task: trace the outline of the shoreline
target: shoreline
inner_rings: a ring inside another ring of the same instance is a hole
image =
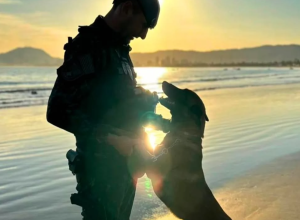
[[[271,89],[274,87],[278,88],[279,87],[284,88],[285,86],[288,90],[291,86],[300,85],[300,83],[298,82],[293,82],[289,83],[281,84],[263,85],[245,86],[235,87],[221,88],[203,89],[199,89],[193,90],[197,93],[201,92],[203,96],[204,92],[205,94],[210,93],[215,91],[218,92],[226,91],[230,92],[230,90],[235,91],[233,90],[238,90],[242,89],[244,90],[248,89],[261,88],[263,87],[267,89]],[[0,110],[5,109],[20,108],[25,107],[42,106],[47,105],[48,99],[43,103],[30,104],[26,104],[17,106],[0,106]],[[51,88],[42,88],[44,89],[40,89],[40,91],[49,91],[53,89]],[[28,92],[32,90],[37,90],[35,89],[26,89]],[[164,94],[159,92],[158,92],[158,94]]]
[[[299,69],[300,67],[300,66],[237,66],[239,65],[235,66],[143,66],[135,65],[134,68],[228,68],[228,72],[232,67],[234,71],[237,68],[279,68],[277,69],[284,68],[288,68],[288,69],[292,67],[294,69]],[[42,66],[36,65],[23,65],[25,66],[19,65],[0,65],[0,68],[4,67],[5,68],[46,68],[51,68],[51,67],[55,68],[55,70],[60,66],[58,65],[51,65],[47,66],[41,65]]]

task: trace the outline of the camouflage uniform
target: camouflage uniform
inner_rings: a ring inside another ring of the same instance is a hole
[[[104,219],[113,220],[129,219],[135,195],[136,181],[129,169],[135,162],[130,162],[116,151],[114,147],[108,145],[104,140],[111,126],[127,130],[137,135],[146,135],[137,122],[137,114],[129,108],[133,105],[131,102],[136,84],[136,76],[129,56],[130,46],[124,45],[118,35],[107,26],[102,16],[99,16],[92,25],[79,28],[79,33],[74,39],[70,38],[64,49],[66,49],[64,63],[57,71],[58,75],[48,103],[47,120],[54,125],[74,134],[76,138],[77,152],[80,156],[69,164],[76,167],[72,171],[76,176],[78,193],[71,195],[71,202],[82,207],[84,220]]]

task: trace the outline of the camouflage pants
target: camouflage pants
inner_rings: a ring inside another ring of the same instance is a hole
[[[129,220],[135,195],[136,181],[132,178],[128,169],[126,158],[120,155],[113,147],[104,145],[92,146],[89,143],[89,146],[85,146],[86,151],[82,151],[77,148],[77,152],[79,152],[82,159],[82,169],[76,174],[77,184],[76,190],[77,188],[78,193],[71,195],[71,202],[82,207],[82,212],[83,220]]]

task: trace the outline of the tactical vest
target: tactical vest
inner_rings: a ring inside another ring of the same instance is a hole
[[[105,114],[118,103],[134,95],[134,89],[136,85],[136,77],[131,60],[129,56],[130,47],[117,44],[109,44],[105,42],[98,36],[91,34],[81,33],[73,40],[71,37],[64,48],[66,50],[64,62],[62,66],[58,68],[57,73],[58,76],[48,102],[49,122],[59,127],[68,131],[69,122],[65,119],[73,114],[73,109],[78,110],[79,114],[83,113],[88,115],[93,124],[101,123]],[[70,110],[69,106],[72,106],[72,110]]]
[[[69,82],[78,82],[82,90],[78,92],[79,97],[81,104],[80,108],[90,116],[93,122],[98,123],[110,123],[106,114],[117,105],[125,100],[134,96],[134,90],[136,86],[136,74],[134,70],[132,62],[129,55],[131,49],[129,46],[125,46],[118,44],[107,44],[100,38],[88,35],[88,36],[79,35],[79,39],[69,40],[69,44],[66,45],[66,55],[65,62],[61,69],[58,70],[58,75],[62,75],[65,80]],[[127,122],[120,119],[117,124],[121,126]],[[73,54],[73,60],[67,57],[68,51]],[[84,83],[82,84],[85,78],[89,79]],[[122,113],[129,114],[128,110]]]

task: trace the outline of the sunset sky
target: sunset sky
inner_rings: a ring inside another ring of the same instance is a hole
[[[252,47],[267,44],[300,44],[300,0],[174,0],[161,0],[161,15],[157,27],[149,32],[146,40],[136,40],[131,43],[134,52],[153,52],[159,50],[175,49],[204,51],[233,48]],[[54,57],[63,57],[63,52],[62,48],[68,36],[76,36],[78,25],[88,25],[93,22],[98,14],[105,15],[112,6],[112,0],[0,0],[0,53],[19,47],[29,46],[43,49]]]

